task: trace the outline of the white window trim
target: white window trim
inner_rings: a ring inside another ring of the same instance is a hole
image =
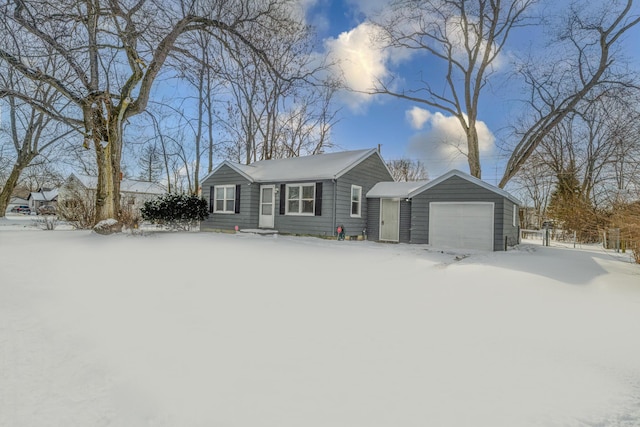
[[[236,185],[219,185],[214,187],[214,198],[213,203],[214,209],[214,213],[227,214],[235,214],[235,209]],[[223,200],[223,209],[219,210],[217,207],[217,195],[218,189],[224,189],[223,192],[224,196],[222,200]],[[231,188],[233,192],[233,199],[226,199],[226,193],[228,188]],[[231,200],[235,201],[234,202],[232,210],[226,210],[227,201]]]
[[[315,216],[315,192],[316,190],[315,183],[295,183],[293,184],[286,184],[285,193],[285,215],[296,216]],[[313,198],[312,196],[313,205],[312,212],[309,213],[301,212],[303,199],[302,196],[302,187],[313,187]],[[299,203],[298,208],[298,212],[289,212],[289,189],[292,187],[299,187],[299,197],[298,199]]]
[[[516,204],[514,202],[513,207],[513,226],[516,227],[517,225],[517,219],[516,221],[517,216],[517,212],[518,208]]]
[[[352,185],[351,188],[350,198],[350,202],[349,206],[350,216],[353,217],[359,218],[361,217],[362,209],[362,187],[357,185]],[[352,212],[353,198],[353,193],[354,189],[357,189],[359,193],[358,202],[358,210],[357,214],[353,214]]]

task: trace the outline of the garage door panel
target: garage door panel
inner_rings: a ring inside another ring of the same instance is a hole
[[[451,203],[431,202],[429,212],[429,242],[432,246],[484,250],[493,250],[494,222],[494,204],[485,202]]]

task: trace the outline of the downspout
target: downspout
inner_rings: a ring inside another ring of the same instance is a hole
[[[334,177],[334,179],[332,179],[333,187],[333,227],[332,236],[336,236],[337,220],[337,181]]]

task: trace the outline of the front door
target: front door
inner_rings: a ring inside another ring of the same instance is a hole
[[[274,228],[274,211],[275,205],[274,201],[275,185],[262,185],[260,188],[260,199],[259,228]]]
[[[397,242],[399,241],[399,210],[400,204],[399,199],[381,199],[380,210],[380,233],[379,240]]]

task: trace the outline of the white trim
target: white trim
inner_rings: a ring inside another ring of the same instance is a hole
[[[259,214],[259,228],[270,228],[270,229],[274,228],[275,222],[275,195],[276,185],[261,185],[259,189],[260,193]],[[265,189],[269,187],[272,191],[271,208],[271,215],[263,215],[262,211],[263,207],[263,189]],[[269,225],[264,225],[262,218],[265,217],[270,217],[271,217]]]
[[[518,208],[516,204],[514,203],[512,208],[513,212],[513,226],[516,227],[517,227],[517,222],[516,217],[517,219],[517,214]]]
[[[214,185],[213,208],[213,212],[221,214],[235,214],[236,185]],[[219,210],[217,206],[218,199],[217,196],[218,189],[224,189],[223,194],[223,209]],[[233,199],[227,199],[227,189],[232,189],[233,193]],[[227,202],[233,200],[233,206],[231,210],[226,210]]]
[[[361,186],[353,184],[351,185],[350,200],[349,209],[350,213],[350,217],[357,218],[361,218],[362,216],[362,205],[363,195],[362,186]],[[353,196],[353,192],[355,188],[359,191],[358,204],[358,211],[355,215],[353,212],[353,202],[354,204]]]
[[[214,174],[221,168],[226,165],[249,181],[250,182],[254,182],[254,179],[247,173],[240,169],[239,165],[236,164],[227,160],[224,160],[203,178],[199,181],[203,183],[210,177]],[[244,167],[250,167],[247,165],[241,165]]]
[[[509,193],[504,190],[487,183],[466,173],[454,169],[418,188],[408,193],[406,197],[412,198],[416,195],[421,193],[426,190],[433,187],[454,176],[458,176],[459,177],[506,198],[518,205],[522,204],[521,202]]]
[[[293,183],[285,185],[285,215],[296,216],[315,216],[315,201],[316,183]],[[289,187],[296,187],[300,188],[298,200],[299,203],[298,208],[298,212],[289,212]],[[310,200],[308,199],[303,199],[302,195],[303,193],[303,187],[313,187],[313,194],[311,199],[313,203],[311,212],[301,212],[304,200]]]

